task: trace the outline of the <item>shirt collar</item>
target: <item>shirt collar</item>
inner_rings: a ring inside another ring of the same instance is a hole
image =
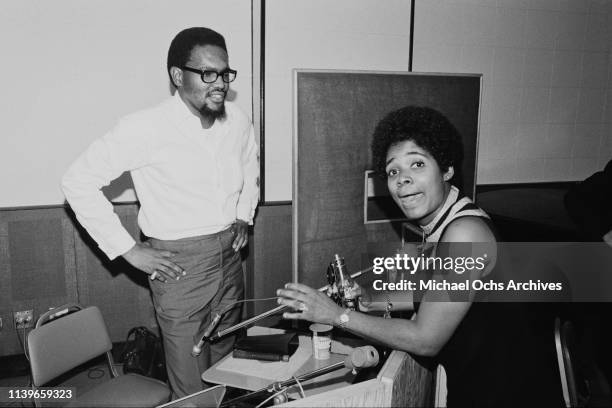
[[[452,184],[449,193],[443,206],[440,210],[436,216],[431,222],[426,225],[422,226],[421,227],[425,235],[430,235],[433,231],[441,217],[445,214],[449,207],[453,205],[457,200],[459,194],[459,190],[454,186]]]
[[[191,123],[196,124],[201,130],[201,125],[200,118],[192,113],[180,96],[178,90],[174,94],[170,99],[170,103],[173,116],[179,123]],[[209,130],[213,128],[223,124],[228,115],[228,103],[229,102],[225,101],[225,108],[226,112],[225,119],[217,119],[210,128],[204,130]]]
[[[180,96],[178,90],[177,90],[172,98],[170,103],[172,107],[172,111],[175,118],[181,121],[196,120],[199,122],[199,118],[191,112],[185,103]]]

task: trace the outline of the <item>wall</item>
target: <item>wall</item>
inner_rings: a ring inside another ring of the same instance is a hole
[[[76,220],[70,210],[63,206],[50,206],[43,208],[24,208],[0,211],[0,317],[4,325],[0,329],[0,356],[22,353],[22,339],[25,332],[14,330],[12,312],[33,309],[35,318],[49,309],[70,302],[98,306],[101,310],[113,342],[124,341],[130,328],[143,325],[153,328],[157,327],[146,275],[130,266],[120,258],[110,262]],[[257,222],[249,238],[249,247],[242,252],[246,283],[246,297],[250,299],[274,297],[276,288],[291,280],[291,205],[261,207],[258,211]],[[125,203],[114,205],[122,223],[134,238],[138,239],[141,233],[137,225],[137,205]],[[273,299],[263,302],[247,303],[243,309],[245,317],[277,307]]]
[[[446,72],[483,72],[484,95],[481,110],[480,144],[478,184],[580,180],[602,168],[612,157],[612,7],[611,1],[535,0],[436,0],[420,1],[416,0],[413,69],[417,71]]]
[[[69,165],[86,146],[109,130],[122,115],[159,103],[170,94],[166,63],[167,49],[174,35],[182,29],[193,26],[209,26],[225,34],[230,54],[230,65],[239,71],[237,80],[232,84],[233,98],[250,116],[251,112],[251,3],[246,0],[232,0],[220,2],[185,0],[177,2],[137,0],[55,0],[51,2],[3,0],[0,16],[0,48],[3,54],[0,75],[3,79],[0,130],[0,208],[9,207],[62,204],[64,199],[59,187],[59,180]],[[123,191],[130,182],[125,178],[108,190],[108,195],[121,201],[134,200],[134,195]]]
[[[291,228],[292,210],[291,205],[272,205],[259,207],[255,224],[252,244],[253,252],[252,287],[253,298],[261,299],[275,297],[277,288],[283,287],[285,283],[292,280],[292,266],[291,262],[292,240]],[[265,301],[254,302],[252,310],[254,314],[262,313],[277,306],[275,299]]]
[[[123,341],[130,327],[141,325],[156,326],[146,275],[132,268],[120,258],[110,263],[76,221],[71,212],[61,206],[44,208],[0,211],[0,300],[0,315],[5,325],[0,331],[0,355],[15,354],[22,352],[22,337],[25,333],[15,330],[12,321],[13,311],[33,309],[35,318],[51,308],[70,302],[100,306],[113,341]],[[136,222],[137,207],[133,203],[114,206],[123,224],[134,238],[138,238],[139,232]]]
[[[169,94],[164,64],[168,43],[179,29],[194,25],[211,25],[227,35],[231,64],[240,71],[238,80],[232,84],[237,102],[251,114],[252,77],[251,52],[251,2],[244,0],[218,2],[186,0],[179,2],[57,0],[52,3],[9,1],[4,2],[0,22],[0,44],[7,62],[0,67],[0,74],[6,79],[0,104],[2,144],[0,151],[0,207],[60,204],[63,199],[57,183],[67,166],[92,140],[107,131],[121,115],[153,104]],[[415,0],[414,70],[426,72],[463,72],[484,74],[484,99],[481,125],[480,183],[576,180],[596,170],[612,155],[612,72],[610,0]],[[299,68],[403,71],[408,70],[410,30],[410,0],[267,0],[266,5],[266,114],[265,197],[267,201],[291,200],[291,69]],[[119,201],[129,201],[135,196],[124,192],[125,182],[108,193]],[[252,1],[256,14],[260,0]]]
[[[122,261],[108,262],[66,211],[58,182],[69,165],[93,140],[110,129],[121,116],[158,103],[171,94],[166,68],[168,46],[176,33],[190,26],[209,26],[225,35],[230,55],[230,65],[240,72],[229,96],[248,114],[252,115],[251,1],[233,0],[221,2],[182,0],[178,2],[102,0],[64,0],[26,2],[10,0],[2,2],[0,17],[0,47],[3,57],[0,74],[4,80],[0,112],[0,314],[4,325],[0,330],[0,355],[21,353],[21,343],[12,323],[12,311],[33,309],[36,316],[52,307],[68,302],[100,306],[114,342],[124,340],[129,328],[138,325],[155,326],[155,321],[146,279]],[[118,202],[135,201],[129,177],[122,177],[105,189],[106,196]],[[117,205],[117,210],[130,231],[137,237],[136,204]]]
[[[415,0],[413,70],[417,72],[483,73],[484,85],[481,121],[478,183],[501,183],[580,180],[599,169],[612,157],[612,36],[611,1],[603,0]],[[329,1],[267,0],[266,5],[265,194],[266,201],[291,200],[291,104],[291,69],[303,68],[404,71],[408,69],[410,1]]]
[[[383,2],[376,0],[266,0],[265,38],[265,201],[292,200],[292,103],[292,70],[296,68],[362,70],[407,71],[409,61],[410,19],[410,0],[387,0]]]

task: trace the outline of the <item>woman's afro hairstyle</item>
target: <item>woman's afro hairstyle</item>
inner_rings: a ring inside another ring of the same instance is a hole
[[[456,173],[460,168],[463,157],[463,149],[461,137],[454,125],[441,112],[428,107],[407,106],[389,113],[376,125],[371,145],[374,169],[380,175],[386,178],[386,156],[391,146],[406,141],[412,141],[432,155],[440,168],[444,172],[448,170],[449,166],[454,166]]]

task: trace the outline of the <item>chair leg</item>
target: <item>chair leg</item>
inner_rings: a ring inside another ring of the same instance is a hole
[[[566,407],[571,408],[571,404],[570,399],[566,366],[564,361],[561,337],[561,320],[557,317],[555,320],[555,329],[554,333],[555,337],[555,343],[561,383],[563,396]]]
[[[112,352],[111,351],[107,351],[106,354],[107,362],[109,367],[109,371],[111,378],[119,377],[118,376],[118,374],[114,366],[114,360],[112,356]]]

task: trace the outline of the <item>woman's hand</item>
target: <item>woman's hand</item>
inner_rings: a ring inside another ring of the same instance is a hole
[[[297,283],[287,283],[284,289],[277,289],[277,296],[279,296],[278,303],[289,307],[298,312],[287,312],[283,313],[283,318],[288,319],[293,319],[306,320],[318,323],[333,325],[338,323],[337,319],[343,313],[343,309],[332,301],[327,295],[308,286]]]

